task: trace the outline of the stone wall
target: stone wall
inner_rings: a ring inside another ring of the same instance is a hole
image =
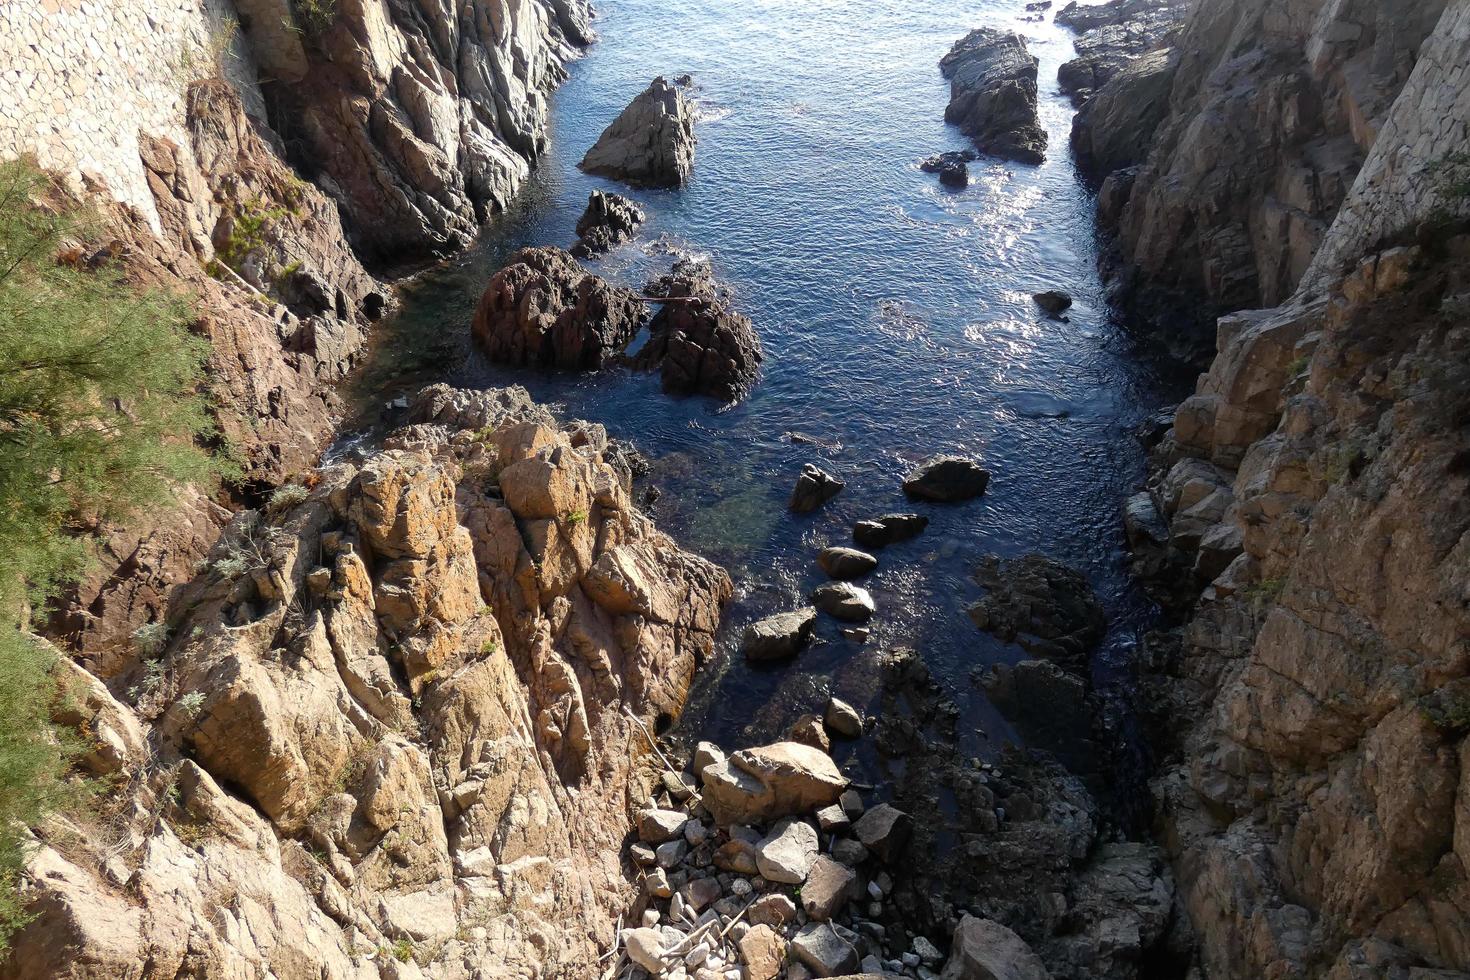
[[[76,189],[86,180],[105,187],[117,201],[142,211],[155,233],[162,229],[140,154],[139,133],[189,146],[184,120],[188,84],[219,73],[229,80],[255,114],[263,114],[253,64],[224,0],[9,0],[0,5],[0,47],[6,62],[0,69],[0,157],[33,154],[41,166],[68,178]]]

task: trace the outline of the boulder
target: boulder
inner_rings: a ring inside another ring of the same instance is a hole
[[[877,558],[870,554],[856,549],[843,547],[829,547],[819,553],[817,561],[824,572],[834,579],[847,580],[858,578],[874,570],[878,563]]]
[[[755,384],[763,358],[760,340],[750,319],[731,308],[732,296],[714,281],[707,264],[680,260],[668,274],[646,285],[645,294],[663,300],[650,325],[648,341],[634,359],[634,365],[644,370],[659,370],[664,391],[677,395],[700,394],[731,402],[740,399]]]
[[[797,960],[811,970],[817,977],[828,978],[851,974],[859,969],[860,959],[855,947],[838,933],[835,927],[829,923],[811,923],[801,929],[791,942],[791,952]]]
[[[796,655],[808,641],[818,613],[814,607],[805,607],[800,609],[767,617],[747,627],[742,638],[742,651],[747,659],[755,661],[765,661],[787,659]]]
[[[853,707],[840,699],[830,697],[823,715],[826,727],[836,734],[848,738],[859,738],[863,730],[863,716]]]
[[[654,928],[638,928],[624,931],[623,936],[626,951],[630,961],[656,977],[662,973],[664,965],[661,959],[663,947],[663,936],[661,930]]]
[[[722,749],[710,742],[702,741],[696,744],[692,757],[690,767],[702,783],[704,776],[704,772],[707,768],[725,760],[726,756]]]
[[[601,255],[634,237],[637,229],[645,219],[643,211],[632,201],[624,196],[593,190],[590,195],[587,208],[576,224],[577,242],[571,249],[571,254],[579,259]]]
[[[1057,316],[1069,309],[1074,304],[1071,296],[1061,290],[1049,290],[1033,294],[1033,301],[1043,310],[1053,316]]]
[[[857,820],[853,827],[854,836],[874,855],[884,862],[889,863],[900,857],[907,846],[912,834],[912,821],[908,814],[885,803],[870,808]]]
[[[941,980],[1050,980],[1051,976],[1040,958],[1016,933],[997,922],[965,915],[953,934],[950,955],[940,975]]]
[[[846,582],[835,582],[823,585],[812,592],[809,598],[816,608],[844,622],[866,622],[876,613],[876,606],[869,592],[865,589]]]
[[[811,865],[801,891],[802,906],[809,919],[820,922],[829,920],[840,911],[858,890],[857,875],[852,869],[826,855],[819,855]]]
[[[644,308],[631,291],[612,285],[584,270],[569,253],[553,247],[525,248],[512,255],[508,263],[494,275],[481,298],[471,326],[475,342],[492,362],[521,366],[594,369],[625,348],[639,330],[644,318]]]
[[[726,761],[707,770],[703,802],[719,825],[761,823],[789,815],[809,813],[835,802],[848,784],[829,755],[817,749],[788,741],[735,752]]]
[[[769,835],[756,845],[756,859],[760,874],[768,880],[787,884],[802,885],[819,853],[818,833],[814,827],[803,819],[788,818],[777,822]]]
[[[607,127],[579,165],[583,171],[641,186],[676,187],[685,184],[692,177],[695,145],[693,105],[678,87],[659,76],[624,109],[622,113]]]
[[[995,555],[985,556],[976,572],[976,581],[990,591],[970,607],[969,614],[978,627],[1007,642],[1014,642],[1033,655],[1078,667],[1106,633],[1106,615],[1084,575],[1042,555],[1033,554],[1006,561]]]
[[[681,837],[685,823],[689,821],[688,815],[680,811],[651,808],[639,811],[636,817],[636,822],[640,840],[653,845],[658,845]]]
[[[1037,59],[1028,53],[1024,39],[1017,33],[981,27],[960,40],[940,62],[941,71],[951,84],[951,96],[944,118],[965,132],[982,152],[1028,163],[1042,163],[1048,137],[1037,115]]]
[[[808,513],[817,509],[840,493],[846,487],[844,482],[814,464],[808,463],[803,466],[802,471],[797,480],[788,504],[790,510],[797,513]]]
[[[792,741],[813,747],[825,752],[830,752],[830,741],[827,735],[821,717],[811,713],[800,716],[788,731],[787,738]]]
[[[862,547],[879,548],[916,537],[926,529],[929,522],[929,517],[916,514],[888,514],[875,519],[861,521],[854,525],[853,533],[854,541]]]
[[[990,478],[989,472],[971,459],[949,455],[938,455],[926,459],[908,474],[903,483],[903,488],[909,496],[919,499],[938,502],[959,502],[979,496],[985,492]]]

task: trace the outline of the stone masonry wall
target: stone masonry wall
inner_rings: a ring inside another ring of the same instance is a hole
[[[255,115],[263,115],[253,64],[245,45],[235,36],[233,15],[214,0],[8,0],[0,5],[0,107],[0,157],[34,154],[41,166],[65,176],[80,188],[83,179],[105,185],[115,199],[144,213],[156,233],[162,228],[140,155],[139,134],[170,140],[188,154],[189,140],[183,119],[188,84],[221,72]]]

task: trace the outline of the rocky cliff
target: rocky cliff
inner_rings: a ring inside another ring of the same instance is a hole
[[[420,393],[406,427],[364,460],[315,471],[262,509],[237,513],[198,574],[182,586],[165,626],[111,689],[77,667],[75,719],[95,744],[85,764],[111,788],[95,809],[43,825],[26,883],[36,913],[0,974],[12,977],[416,977],[582,977],[612,941],[614,913],[628,897],[618,853],[633,809],[648,799],[634,769],[652,730],[680,708],[698,662],[709,653],[730,582],[721,570],[679,549],[630,504],[628,475],[599,425],[558,425],[520,390],[461,393],[440,385]]]
[[[1215,359],[1157,451],[1155,480],[1128,508],[1129,528],[1141,565],[1167,579],[1193,575],[1196,587],[1164,597],[1186,605],[1185,626],[1149,636],[1144,657],[1166,766],[1154,783],[1163,834],[1207,977],[1457,977],[1470,968],[1467,874],[1466,692],[1470,667],[1470,438],[1470,339],[1464,323],[1470,296],[1470,198],[1463,192],[1470,7],[1426,2],[1401,6],[1391,19],[1367,20],[1348,3],[1267,11],[1256,35],[1237,36],[1212,78],[1240,82],[1239,69],[1298,57],[1295,47],[1272,48],[1295,27],[1311,26],[1307,72],[1285,74],[1303,101],[1273,104],[1317,107],[1291,119],[1337,120],[1298,148],[1340,146],[1362,161],[1304,239],[1288,233],[1307,211],[1255,238],[1237,210],[1181,214],[1185,134],[1227,127],[1240,98],[1218,102],[1196,119],[1167,118],[1123,212],[1122,243],[1144,262],[1149,241],[1253,240],[1238,265],[1261,299],[1291,294],[1279,307],[1221,317]],[[1268,164],[1246,178],[1227,147],[1213,179],[1234,175],[1228,200],[1270,209],[1286,172],[1318,177],[1281,142],[1254,143]],[[1198,4],[1187,36],[1234,19],[1249,4]],[[1372,112],[1363,86],[1373,77],[1400,87],[1391,104]],[[1202,254],[1185,247],[1168,271],[1176,283],[1189,281]],[[1178,54],[1171,115],[1195,66]],[[1284,133],[1269,114],[1252,122],[1257,140]],[[1311,86],[1336,78],[1333,101]],[[1234,294],[1207,289],[1212,302]]]

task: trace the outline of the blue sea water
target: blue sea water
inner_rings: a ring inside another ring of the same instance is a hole
[[[987,756],[1014,734],[971,680],[973,669],[1023,656],[975,629],[964,609],[982,593],[969,576],[981,554],[1041,551],[1083,570],[1108,607],[1112,627],[1096,673],[1104,684],[1125,678],[1128,643],[1153,614],[1126,574],[1119,506],[1144,475],[1137,428],[1178,393],[1179,379],[1107,309],[1098,278],[1092,203],[1066,148],[1072,108],[1056,89],[1056,68],[1072,54],[1070,33],[1050,23],[1025,21],[1021,0],[897,4],[877,0],[601,0],[596,27],[601,37],[554,96],[552,146],[516,205],[469,253],[413,282],[377,356],[411,374],[468,385],[520,383],[570,416],[599,421],[653,458],[657,522],[687,547],[725,565],[738,585],[718,654],[704,669],[676,734],[738,746],[777,736],[803,711],[819,711],[829,690],[863,707],[873,698],[874,651],[897,644],[917,648],[959,706],[967,750]],[[510,251],[527,243],[567,245],[592,189],[616,190],[636,198],[651,217],[638,240],[591,266],[600,274],[636,287],[670,266],[669,249],[708,258],[760,332],[767,358],[758,388],[735,407],[663,395],[656,378],[614,369],[594,375],[563,375],[489,367],[467,344],[469,322],[483,286]],[[1040,59],[1042,117],[1051,141],[1047,163],[1037,167],[986,160],[972,164],[970,188],[955,193],[918,169],[921,158],[968,142],[942,119],[948,91],[936,64],[957,38],[982,24],[1017,28]],[[880,608],[869,644],[858,646],[825,621],[814,646],[790,665],[755,670],[737,654],[738,633],[750,619],[796,605],[822,578],[813,557],[824,545],[848,543],[855,519],[917,509],[933,519],[923,537],[882,551],[880,568],[867,582]],[[656,75],[693,74],[700,111],[695,179],[679,191],[633,191],[581,173],[574,166],[607,123]],[[975,455],[994,473],[985,498],[957,506],[911,505],[900,491],[901,476],[917,461],[937,451]],[[794,478],[809,460],[844,478],[848,489],[816,515],[792,516],[785,506]],[[1055,286],[1076,297],[1067,322],[1047,318],[1032,304],[1031,293]],[[872,761],[847,745],[838,756],[862,770]]]

